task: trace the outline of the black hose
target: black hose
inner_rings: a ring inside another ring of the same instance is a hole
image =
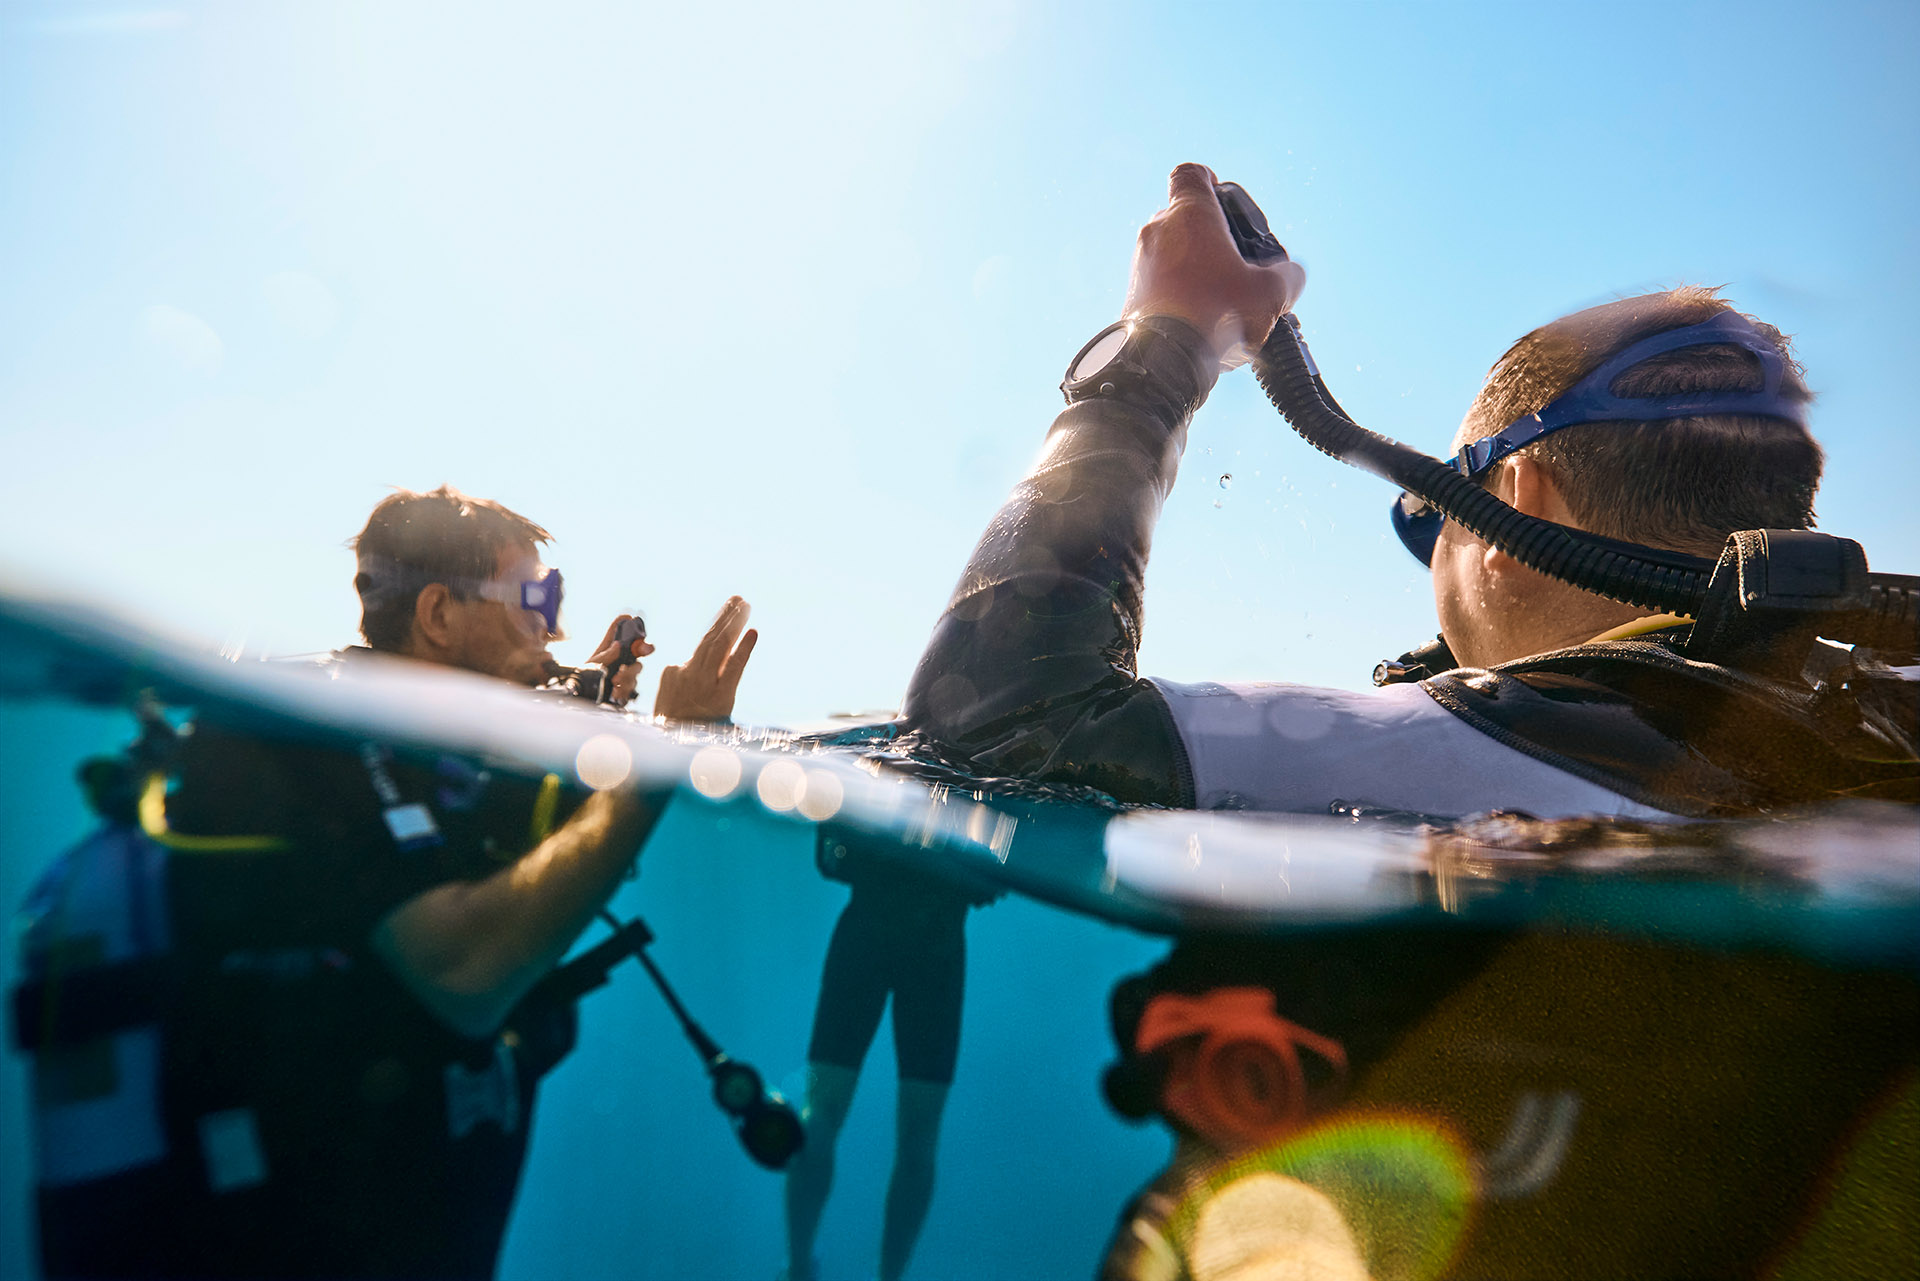
[[[1379,476],[1426,500],[1468,531],[1532,569],[1582,589],[1639,608],[1689,615],[1699,614],[1716,562],[1705,558],[1618,541],[1524,514],[1440,461],[1355,423],[1336,403],[1317,372],[1295,316],[1283,314],[1253,362],[1255,377],[1278,411],[1307,442],[1328,455]],[[1920,644],[1920,577],[1874,573],[1869,577],[1865,608],[1837,613],[1822,621],[1820,633],[1835,640],[1910,653]]]

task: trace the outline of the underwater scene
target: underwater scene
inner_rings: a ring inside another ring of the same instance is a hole
[[[1113,976],[1145,967],[1161,949],[1153,937],[1015,898],[970,922],[966,1032],[939,1153],[939,1193],[920,1241],[918,1275],[1080,1275],[1099,1254],[1120,1204],[1165,1156],[1164,1136],[1117,1124],[1098,1098],[1097,1078],[1111,1056],[1103,1006]],[[501,1277],[773,1276],[783,1263],[782,1178],[750,1161],[715,1105],[701,1061],[637,966],[628,965],[582,1006],[581,1050],[544,1087],[535,1142],[499,1268]],[[611,903],[617,915],[643,914],[660,939],[653,951],[681,997],[711,1033],[791,1099],[802,1097],[808,1035],[828,941],[847,890],[819,876],[808,824],[777,820],[756,801],[721,807],[689,789],[653,841],[640,876]],[[38,699],[0,703],[0,751],[29,805],[10,807],[4,838],[6,899],[18,905],[46,862],[11,852],[51,853],[73,843],[96,823],[73,780],[80,759],[121,749],[135,726],[130,716]],[[887,1176],[892,1162],[896,1077],[889,1031],[880,1029],[842,1138],[833,1196],[818,1245],[823,1275],[871,1275],[877,1255]],[[32,1276],[27,1061],[11,1053],[0,1064],[9,1124],[0,1162],[6,1276]],[[19,975],[11,947],[3,966],[9,990]],[[992,1207],[1024,1206],[1017,1220]]]

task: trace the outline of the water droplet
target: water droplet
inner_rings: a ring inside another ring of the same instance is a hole
[[[1233,478],[1231,473],[1223,473],[1219,478],[1219,487],[1224,490],[1231,488]]]

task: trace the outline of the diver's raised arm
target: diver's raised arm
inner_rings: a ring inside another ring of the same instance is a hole
[[[1191,804],[1191,782],[1165,702],[1135,670],[1143,618],[1143,583],[1152,534],[1176,475],[1189,421],[1240,344],[1260,340],[1295,294],[1303,275],[1290,263],[1258,268],[1241,259],[1215,197],[1211,171],[1187,164],[1172,175],[1170,202],[1139,234],[1124,321],[1097,335],[1074,360],[1063,388],[1070,405],[1054,422],[1039,460],[991,522],[966,567],[910,683],[904,711],[910,730],[958,754],[977,770],[1088,784],[1128,800]]]

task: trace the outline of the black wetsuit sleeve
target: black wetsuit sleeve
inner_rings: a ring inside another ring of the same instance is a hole
[[[1112,367],[1115,375],[1055,419],[1040,459],[991,522],[965,569],[910,682],[903,714],[909,731],[980,773],[1087,785],[1126,801],[1191,806],[1194,788],[1184,749],[1164,699],[1136,670],[1142,629],[1144,576],[1154,528],[1176,475],[1189,421],[1213,383],[1210,353],[1202,335],[1183,322],[1152,316],[1138,323]]]

